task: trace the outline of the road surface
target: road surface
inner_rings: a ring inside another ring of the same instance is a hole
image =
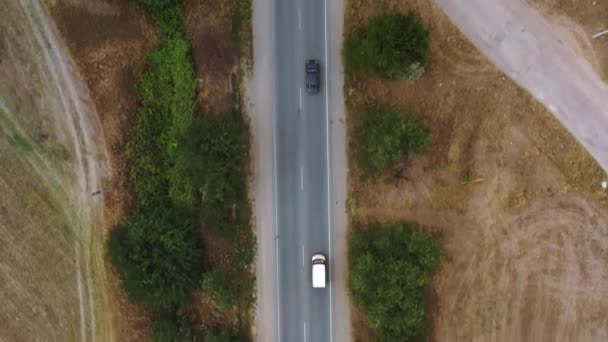
[[[435,0],[447,15],[490,60],[508,76],[532,94],[539,102],[543,103],[574,136],[598,162],[603,169],[608,171],[608,87],[585,60],[575,54],[574,49],[561,40],[544,18],[534,9],[521,0]]]
[[[296,0],[292,1],[275,1],[276,104],[275,139],[277,233],[278,315],[278,341],[331,341],[332,318],[331,313],[332,278],[329,203],[329,150],[327,92],[325,72],[327,64],[326,59],[325,0]],[[325,253],[329,258],[329,287],[325,289],[312,289],[311,284],[311,255],[317,252]],[[305,59],[318,59],[321,65],[322,87],[318,94],[307,94],[305,87]]]
[[[350,341],[350,306],[345,287],[347,273],[346,252],[346,143],[341,56],[343,16],[343,0],[328,2],[321,0],[303,1],[254,0],[254,76],[249,87],[253,136],[254,181],[252,187],[255,200],[256,224],[258,236],[256,336],[257,341]],[[312,290],[310,257],[316,252],[324,252],[329,258],[329,288]],[[305,92],[304,67],[307,58],[319,59],[322,70],[322,85],[320,94],[310,95]]]

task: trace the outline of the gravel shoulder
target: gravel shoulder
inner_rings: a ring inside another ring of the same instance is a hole
[[[252,138],[252,145],[251,156],[253,179],[250,189],[250,196],[254,197],[253,204],[258,245],[258,254],[256,266],[257,298],[255,325],[255,340],[260,341],[272,341],[277,340],[277,301],[276,264],[275,219],[276,205],[274,151],[274,124],[276,117],[274,94],[274,65],[273,46],[274,42],[273,17],[273,0],[253,0],[253,45],[254,63],[253,76],[249,83],[247,94],[251,124]]]
[[[332,307],[334,340],[339,341],[351,341],[350,302],[347,293],[348,262],[347,257],[347,218],[345,205],[347,197],[347,155],[344,92],[344,69],[342,64],[341,53],[343,41],[344,15],[344,0],[331,0],[328,7],[328,62],[328,74],[330,126],[331,148],[331,190],[332,196],[331,208],[332,217],[333,269],[332,276],[335,292]]]

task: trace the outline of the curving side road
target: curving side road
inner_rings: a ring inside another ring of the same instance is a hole
[[[537,100],[545,105],[598,162],[603,169],[608,171],[608,87],[594,71],[588,63],[576,55],[570,47],[560,39],[541,15],[522,0],[466,0],[436,0],[436,2],[468,38],[502,71],[534,96]]]

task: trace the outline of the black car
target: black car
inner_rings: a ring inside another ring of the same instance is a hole
[[[320,65],[318,60],[308,60],[306,63],[306,89],[308,93],[318,93],[320,88]]]

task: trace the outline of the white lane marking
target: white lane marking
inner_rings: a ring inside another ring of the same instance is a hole
[[[301,31],[302,28],[301,23],[301,10],[302,9],[298,8],[298,22],[299,30]]]
[[[301,190],[305,189],[304,188],[304,181],[303,172],[303,168],[301,168],[300,172],[301,186]]]
[[[299,88],[299,107],[301,110],[302,106],[302,88]]]
[[[302,245],[302,267],[306,266],[305,265],[305,256],[304,249],[304,245]]]
[[[307,337],[306,330],[306,321],[304,321],[303,324],[303,341],[306,342],[307,338],[306,335]]]
[[[275,276],[277,297],[276,304],[277,326],[277,337],[279,342],[281,341],[280,327],[281,323],[280,306],[280,295],[279,272],[279,243],[278,239],[279,237],[278,216],[277,175],[277,132],[276,125],[277,117],[275,111],[275,115],[273,121],[273,127],[274,131],[273,138],[273,149],[274,153],[273,157],[274,181],[274,200],[275,208],[274,206],[275,214],[275,258],[276,272]]]
[[[332,257],[331,246],[332,246],[331,237],[331,214],[330,173],[330,148],[329,131],[330,127],[329,112],[329,86],[328,71],[329,67],[328,52],[328,42],[327,19],[327,9],[328,1],[325,0],[324,15],[325,61],[326,65],[325,70],[325,76],[326,110],[326,146],[327,168],[327,186],[328,224],[329,255],[330,259]],[[330,342],[333,342],[333,323],[332,300],[332,292],[333,284],[330,282],[329,291],[330,337]]]

